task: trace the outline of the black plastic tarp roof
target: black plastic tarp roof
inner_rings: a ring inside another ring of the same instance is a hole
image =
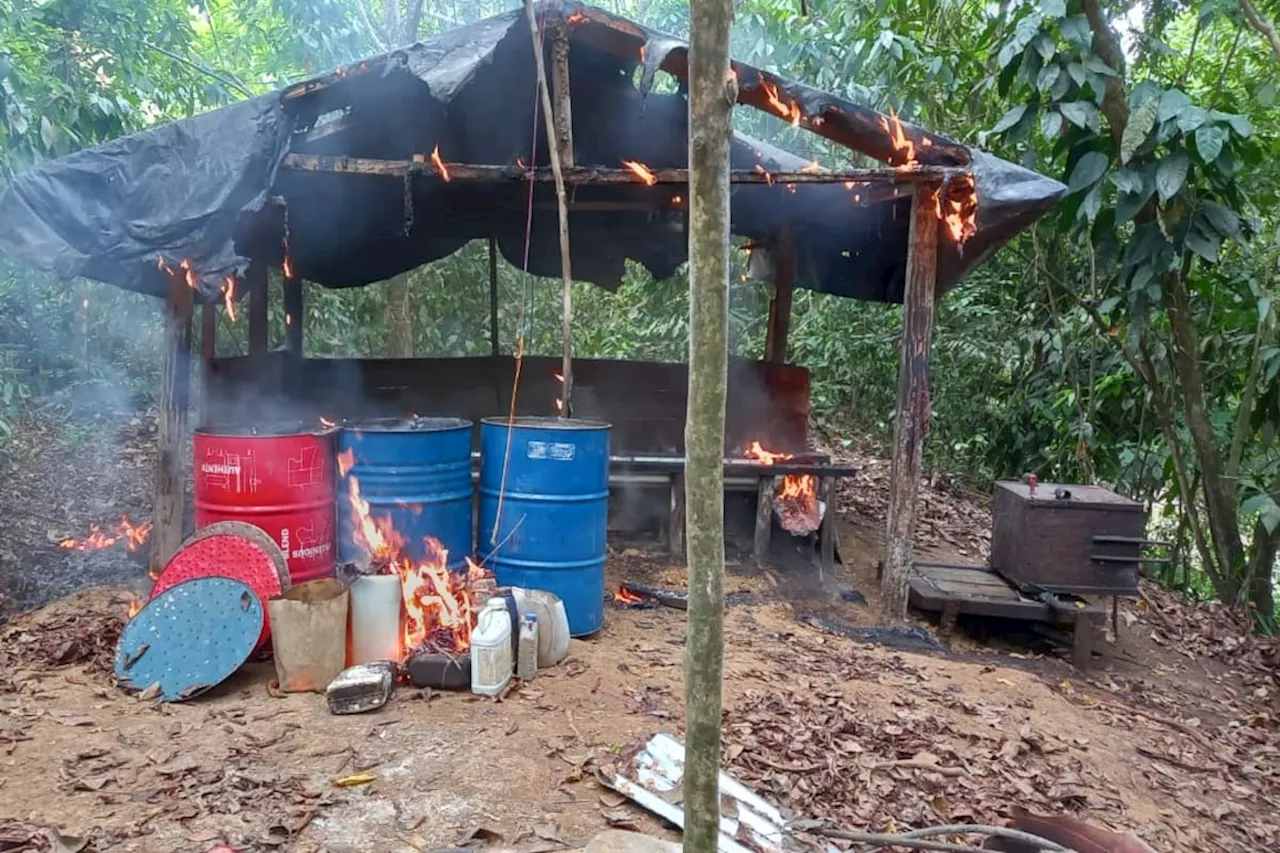
[[[17,176],[0,197],[0,251],[67,277],[80,275],[139,291],[163,295],[168,283],[157,262],[189,260],[205,297],[216,295],[228,275],[242,275],[251,260],[279,264],[284,233],[296,274],[329,287],[358,287],[451,254],[472,239],[492,236],[511,262],[539,275],[559,275],[558,221],[549,184],[534,185],[532,223],[527,232],[529,182],[483,183],[298,171],[280,166],[290,152],[406,161],[438,149],[445,162],[499,165],[522,161],[546,166],[545,130],[535,120],[535,72],[528,23],[519,9],[282,90],[40,164]],[[575,165],[618,168],[625,159],[673,169],[687,165],[687,104],[682,94],[659,94],[649,89],[659,68],[684,77],[686,44],[590,6],[551,0],[539,7],[549,23],[563,22],[569,32]],[[902,301],[910,200],[881,187],[877,201],[837,184],[734,185],[732,197],[732,231],[768,245],[785,226],[794,235],[797,286],[859,299]],[[678,186],[579,186],[570,220],[573,277],[613,288],[620,280],[628,257],[664,278],[687,258]],[[961,245],[942,236],[938,267],[939,289],[949,289],[976,264],[1054,206],[1066,189],[1054,180],[907,125],[921,164],[968,166],[977,184],[977,232]],[[894,152],[880,113],[736,62],[741,102],[763,107],[773,85],[780,99],[800,106],[806,126],[863,154],[892,162]],[[734,169],[795,170],[807,161],[740,135],[733,148]],[[650,199],[648,210],[625,203]]]

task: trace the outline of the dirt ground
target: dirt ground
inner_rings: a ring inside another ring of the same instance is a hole
[[[866,482],[855,483],[840,530],[841,567],[821,577],[810,553],[780,541],[772,569],[758,571],[731,548],[725,635],[725,769],[796,817],[824,819],[844,828],[890,830],[967,820],[1000,823],[1019,805],[1043,813],[1066,813],[1141,836],[1157,850],[1252,853],[1280,843],[1280,757],[1275,647],[1252,639],[1220,609],[1188,606],[1153,588],[1121,613],[1119,637],[1089,671],[1074,670],[1055,649],[1015,633],[972,624],[945,650],[925,620],[906,631],[877,632],[876,559],[883,520],[869,497],[880,476],[870,464]],[[657,731],[683,734],[683,611],[665,608],[610,610],[602,633],[572,642],[569,659],[498,701],[399,687],[387,708],[363,716],[331,717],[320,694],[272,696],[270,663],[253,663],[217,689],[187,704],[155,705],[126,695],[110,682],[110,666],[129,593],[118,588],[84,589],[0,627],[0,850],[207,851],[224,842],[242,850],[413,851],[484,842],[533,853],[576,847],[605,827],[622,826],[677,837],[657,819],[602,787],[593,774]],[[8,539],[0,545],[0,589],[13,590],[14,565],[45,575],[18,586],[24,606],[78,585],[137,576],[139,558],[61,553],[53,542],[60,531],[87,525],[103,501],[79,499],[64,470],[75,458],[52,448],[43,473],[5,483],[5,507],[21,505]],[[922,502],[925,555],[953,561],[981,561],[983,508],[931,483]],[[617,542],[607,566],[611,588],[625,580],[683,589],[685,569],[651,546]],[[145,465],[110,480],[121,507],[145,494]],[[144,451],[147,431],[123,421]],[[360,773],[372,778],[351,788],[334,785]]]

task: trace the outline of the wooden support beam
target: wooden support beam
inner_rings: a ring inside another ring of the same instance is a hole
[[[268,348],[268,279],[266,266],[257,262],[252,262],[246,272],[249,289],[249,356],[257,356],[265,354]]]
[[[920,166],[907,169],[884,168],[847,170],[835,172],[739,170],[730,172],[730,183],[761,184],[828,184],[832,183],[896,185],[935,184],[942,180],[969,174],[963,167]],[[294,170],[311,172],[400,177],[410,174],[446,181],[428,160],[400,161],[294,153],[289,153],[283,160],[282,167]],[[563,183],[572,185],[663,184],[688,184],[689,169],[649,168],[644,178],[628,168],[567,167],[562,169]],[[512,164],[505,166],[446,163],[450,182],[551,182],[555,180],[552,170],[545,168],[528,169]]]
[[[563,23],[558,23],[550,28],[552,51],[552,81],[554,100],[554,125],[557,149],[562,169],[573,167],[575,162],[572,132],[572,111],[570,89],[569,61],[570,43],[567,29]]]
[[[200,333],[201,355],[201,420],[208,423],[210,413],[209,409],[210,403],[209,387],[212,380],[212,363],[216,356],[216,338],[219,310],[218,302],[204,302],[201,307],[201,326]]]
[[[767,564],[771,542],[773,503],[775,480],[773,474],[764,474],[759,477],[757,492],[758,497],[753,542],[753,553],[756,566],[763,569]]]
[[[936,215],[935,194],[939,188],[921,185],[916,188],[912,206],[903,302],[903,330],[900,348],[900,363],[894,436],[882,587],[883,614],[887,619],[900,620],[906,617],[923,444],[929,428],[929,360],[934,310],[939,222]]]
[[[171,274],[164,310],[164,335],[159,394],[158,452],[154,481],[150,571],[153,576],[158,574],[182,544],[185,497],[185,437],[189,400],[193,294],[182,274]]]
[[[499,346],[500,342],[499,331],[497,247],[495,238],[490,237],[488,243],[489,294],[490,298],[490,329],[491,355],[495,356],[499,355]]]
[[[285,276],[284,281],[284,295],[286,350],[294,359],[302,359],[303,331],[305,323],[305,311],[302,279],[296,276]]]
[[[765,349],[765,361],[773,363],[786,364],[795,277],[795,260],[794,243],[789,231],[783,231],[777,241],[774,251],[774,279],[775,291],[770,303]]]

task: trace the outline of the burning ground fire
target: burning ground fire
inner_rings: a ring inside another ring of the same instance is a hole
[[[453,655],[464,654],[470,649],[471,632],[475,626],[479,607],[474,599],[479,588],[488,584],[493,575],[467,557],[467,572],[448,571],[448,551],[433,537],[424,537],[425,556],[416,560],[405,553],[406,538],[395,529],[389,517],[372,517],[368,503],[361,494],[358,477],[350,476],[348,498],[355,520],[355,539],[364,549],[379,574],[394,574],[400,578],[403,607],[400,659],[404,660],[421,650]],[[339,454],[339,470],[345,475],[354,463],[354,454],[349,450]]]
[[[649,186],[654,186],[657,182],[657,178],[649,168],[644,164],[637,161],[629,160],[623,160],[622,164],[634,174],[638,180]]]
[[[111,547],[119,542],[123,542],[129,551],[135,551],[147,542],[154,524],[149,520],[136,525],[129,520],[127,516],[122,515],[119,523],[104,525],[93,524],[87,537],[80,539],[69,537],[58,542],[59,547],[66,550],[79,551],[99,550]]]
[[[815,476],[805,474],[788,474],[783,476],[781,482],[774,492],[775,508],[785,529],[794,535],[806,535],[816,532],[820,526],[821,514],[817,500]],[[773,452],[764,449],[759,441],[753,441],[749,449],[743,454],[745,458],[756,460],[766,465],[793,458],[792,454]]]

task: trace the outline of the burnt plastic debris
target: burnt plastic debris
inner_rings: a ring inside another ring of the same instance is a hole
[[[375,661],[344,669],[326,688],[326,696],[330,712],[337,715],[361,713],[382,707],[391,695],[397,670],[396,665],[390,661]]]
[[[288,152],[398,160],[437,150],[447,163],[502,164],[529,153],[536,129],[532,88],[512,84],[534,76],[525,12],[514,10],[260,97],[39,164],[16,176],[0,197],[0,251],[68,278],[82,276],[157,295],[166,293],[170,268],[187,260],[203,300],[218,298],[227,276],[245,273],[251,254],[261,263],[283,263],[279,248],[287,226],[290,266],[297,276],[333,288],[377,282],[456,252],[472,239],[494,236],[505,258],[518,263],[525,253],[525,181],[483,183],[440,180],[425,163],[421,175],[404,179],[281,168]],[[681,94],[649,91],[659,64],[688,50],[682,41],[570,0],[547,0],[545,17],[567,22],[572,41],[576,164],[615,169],[626,159],[657,169],[687,166],[687,105]],[[901,302],[911,204],[909,188],[807,184],[736,184],[731,197],[733,231],[764,246],[787,225],[795,236],[796,286],[858,299]],[[609,209],[574,213],[572,259],[575,276],[611,289],[619,285],[630,258],[659,278],[670,277],[687,258],[684,212],[668,187],[637,184],[580,187],[577,195]],[[959,245],[941,229],[937,289],[943,293],[986,257],[1055,206],[1066,190],[1059,182],[912,126],[894,125],[913,144],[921,165],[967,167],[977,187],[976,232]],[[896,158],[887,117],[834,95],[739,64],[744,101],[783,103],[819,133],[869,157]],[[527,270],[538,276],[556,276],[560,268],[557,216],[534,207]],[[740,134],[731,149],[734,169],[801,170],[809,161]],[[630,82],[643,61],[642,98]],[[616,202],[653,201],[640,210],[620,209]],[[534,193],[550,200],[552,187],[539,182]],[[533,166],[547,166],[545,145]],[[319,130],[320,118],[342,113]]]

